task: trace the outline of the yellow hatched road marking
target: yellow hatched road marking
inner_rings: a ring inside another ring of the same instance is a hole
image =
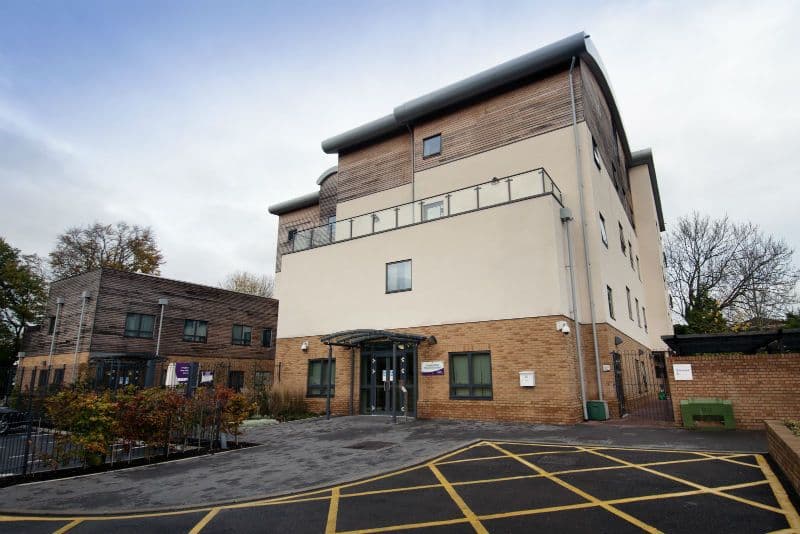
[[[756,455],[756,459],[775,496],[785,515],[791,530],[800,531],[800,517],[795,509],[781,483],[777,478],[763,455]]]
[[[735,460],[734,458],[740,457],[753,456],[755,455],[751,454],[745,454],[725,456],[714,456],[710,454],[702,453],[701,454],[709,459],[715,459],[719,460],[752,468],[759,469],[759,466],[754,464],[749,463]]]
[[[477,458],[470,458],[458,460],[443,461],[436,461],[435,465],[447,465],[461,463],[482,461],[486,460],[507,459],[508,457],[504,455],[496,455],[498,456],[493,456]],[[577,450],[559,451],[554,451],[549,451],[526,453],[522,453],[518,455],[523,457],[552,454],[571,454],[582,452]]]
[[[653,533],[659,532],[657,529],[626,513],[602,501],[596,497],[552,475],[540,467],[533,464],[509,451],[504,449],[498,445],[490,444],[501,452],[508,455],[554,482],[569,490],[587,500],[594,503],[608,511],[644,530]]]
[[[478,519],[474,513],[460,496],[452,485],[443,475],[435,465],[431,462],[428,466],[433,473],[440,482],[450,497],[455,503],[472,526],[476,533],[481,534],[488,534],[488,532]]]
[[[189,534],[197,534],[203,530],[208,524],[219,512],[221,508],[212,508],[189,532]]]
[[[325,534],[335,534],[338,513],[339,499],[339,488],[333,488],[332,490],[325,532]]]
[[[339,534],[372,534],[384,532],[389,532],[401,530],[407,530],[440,526],[444,526],[458,524],[463,524],[469,522],[467,518],[457,518],[459,519],[444,520],[396,525],[368,529],[364,529],[340,532]]]
[[[778,513],[784,514],[783,510],[734,495],[724,493],[721,491],[672,475],[664,473],[638,465],[607,455],[595,450],[591,450],[587,449],[587,452],[603,457],[658,476],[699,489],[704,490],[715,495],[755,507]]]
[[[62,534],[68,532],[83,521],[82,519],[76,519],[74,520],[55,531],[54,532],[53,534]]]

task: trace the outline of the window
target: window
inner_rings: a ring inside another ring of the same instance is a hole
[[[52,335],[54,333],[55,325],[55,317],[50,315],[49,319],[48,330],[48,335]]]
[[[441,133],[433,136],[423,139],[423,158],[425,158],[441,154]]]
[[[592,146],[594,162],[598,170],[601,169],[601,158],[598,145],[597,144],[593,137],[592,138]]]
[[[633,320],[633,313],[632,309],[631,292],[630,290],[627,286],[626,288],[627,306],[630,320]]]
[[[639,301],[637,297],[635,300],[636,313],[637,319],[637,324],[640,328],[642,326],[639,305]]]
[[[640,263],[638,255],[636,257],[636,271],[638,275],[638,277],[640,281],[642,280],[641,276]]]
[[[611,287],[607,285],[607,295],[608,303],[609,315],[611,319],[615,319],[614,307],[613,300],[613,292]]]
[[[408,291],[412,289],[412,264],[410,259],[386,264],[386,293],[390,293]]]
[[[39,371],[38,382],[38,388],[44,388],[48,386],[49,380],[49,369],[42,369]]]
[[[605,220],[601,212],[599,215],[600,223],[601,239],[604,245],[608,248],[608,238],[605,224]]]
[[[422,208],[422,222],[435,219],[444,216],[444,205],[443,201],[435,201],[437,202],[423,203]]]
[[[288,232],[287,242],[292,243],[295,239],[297,233],[297,229],[289,229]]]
[[[234,324],[232,330],[232,344],[237,345],[251,345],[251,340],[252,329],[250,326],[240,325]]]
[[[450,353],[450,398],[455,399],[492,399],[491,361],[489,352],[467,352],[465,353]]]
[[[618,222],[619,231],[619,235],[621,250],[623,254],[626,254],[626,244],[624,234],[624,230],[622,224]]]
[[[185,319],[183,338],[184,341],[206,343],[207,339],[207,321]]]
[[[632,242],[628,241],[628,248],[630,252],[629,257],[630,259],[630,263],[632,270],[635,270],[634,260],[634,256],[632,248],[631,243]]]
[[[272,328],[264,328],[262,332],[261,343],[262,347],[271,348],[272,346]]]
[[[254,375],[254,386],[256,390],[262,390],[268,388],[272,385],[272,373],[268,371],[256,371]]]
[[[134,313],[128,313],[126,317],[124,336],[126,337],[153,338],[154,325],[155,319],[155,315],[150,315]]]
[[[244,385],[244,371],[229,371],[228,376],[228,387],[239,393],[243,389]]]
[[[642,308],[642,316],[644,324],[644,328],[647,333],[648,330],[648,326],[646,312],[646,310],[643,306]]]
[[[64,368],[62,368],[54,370],[53,381],[52,383],[55,385],[62,385],[64,380],[65,370]]]
[[[326,397],[328,388],[328,359],[318,359],[316,360],[309,360],[308,372],[307,393],[307,397]],[[335,395],[335,370],[336,359],[331,360],[331,372],[332,380],[330,389],[331,391],[331,397]]]

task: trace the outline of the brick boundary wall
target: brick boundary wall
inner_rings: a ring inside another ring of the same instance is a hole
[[[782,421],[765,421],[767,433],[768,449],[771,456],[780,467],[782,471],[787,477],[797,493],[800,494],[800,437],[794,435],[785,425]]]
[[[681,426],[680,400],[693,398],[721,398],[732,402],[736,426],[740,429],[764,429],[764,420],[775,419],[800,418],[800,353],[783,354],[715,354],[684,356],[670,356],[667,360],[667,369],[676,425]],[[692,364],[693,381],[675,381],[672,365],[678,363]]]

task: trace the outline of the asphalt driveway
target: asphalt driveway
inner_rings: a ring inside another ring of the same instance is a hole
[[[120,516],[0,517],[0,530],[27,532],[189,532],[193,533],[254,532],[340,533],[405,531],[438,533],[483,532],[672,532],[676,533],[717,532],[757,533],[800,528],[800,519],[785,490],[762,454],[651,449],[491,440],[482,440],[415,466],[358,481],[271,499],[190,510]]]

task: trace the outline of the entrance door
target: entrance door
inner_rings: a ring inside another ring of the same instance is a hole
[[[394,407],[398,415],[414,415],[416,403],[416,362],[414,358],[413,346],[409,344],[400,344],[397,349],[395,367],[392,366],[392,347],[391,343],[363,345],[361,349],[360,413],[364,414],[385,415],[391,415]],[[389,377],[393,374],[397,384],[396,388],[390,387]],[[405,394],[401,389],[404,365],[405,367]],[[404,406],[407,412],[402,412]]]

